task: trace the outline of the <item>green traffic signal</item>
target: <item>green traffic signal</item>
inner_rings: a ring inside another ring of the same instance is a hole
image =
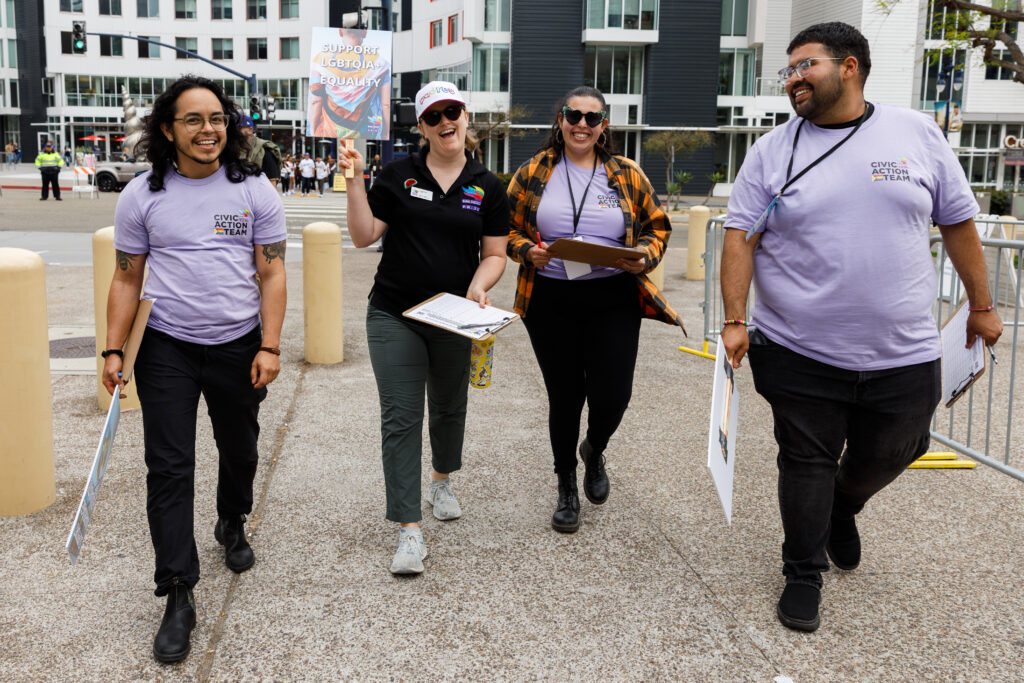
[[[79,50],[81,50],[84,46],[84,41],[80,40],[74,42],[74,49]]]

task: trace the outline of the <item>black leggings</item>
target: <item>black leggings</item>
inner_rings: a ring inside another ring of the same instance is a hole
[[[585,401],[589,408],[587,437],[596,452],[603,452],[619,424],[630,401],[638,346],[641,312],[637,280],[632,274],[623,274],[591,280],[558,280],[538,275],[535,279],[529,306],[524,321],[546,385],[549,403],[549,431],[554,459],[555,472],[575,470],[582,409]]]

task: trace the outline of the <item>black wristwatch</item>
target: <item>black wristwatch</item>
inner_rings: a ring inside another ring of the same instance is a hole
[[[105,359],[111,355],[118,355],[123,361],[124,355],[122,349],[106,349],[100,353],[101,357]]]

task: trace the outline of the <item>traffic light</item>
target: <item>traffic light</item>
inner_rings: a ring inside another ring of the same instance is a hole
[[[260,121],[262,117],[261,108],[261,99],[259,94],[252,94],[250,97],[250,116],[254,122]]]
[[[266,112],[268,121],[273,121],[275,117],[276,102],[274,96],[268,96],[266,99]]]
[[[84,21],[74,21],[72,33],[72,50],[73,54],[85,54],[87,49],[86,34],[86,25]]]

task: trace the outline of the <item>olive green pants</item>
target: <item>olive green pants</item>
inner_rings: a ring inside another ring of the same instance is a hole
[[[382,455],[387,504],[386,519],[399,523],[416,522],[421,520],[422,432],[425,391],[429,413],[428,427],[434,471],[448,473],[460,470],[467,402],[470,351],[470,339],[437,328],[396,317],[370,305],[367,312],[366,327],[370,357],[378,388],[381,413]]]

